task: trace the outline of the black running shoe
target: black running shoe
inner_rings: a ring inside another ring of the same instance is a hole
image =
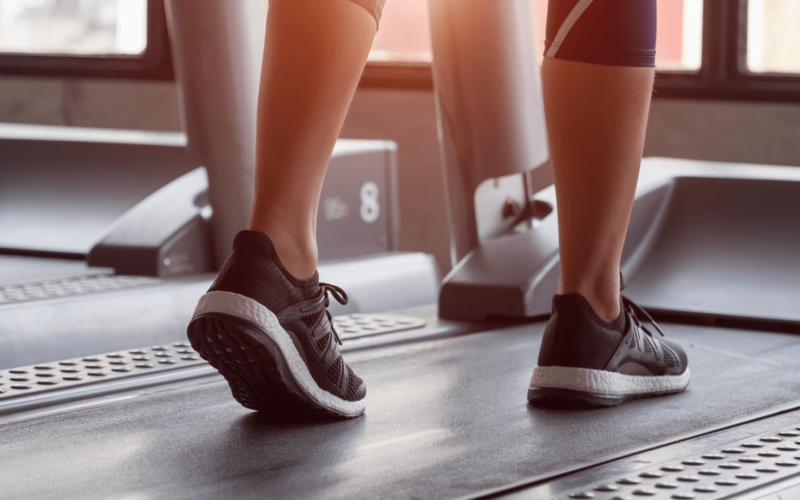
[[[562,403],[596,406],[613,406],[632,399],[682,392],[688,386],[690,375],[686,354],[681,347],[671,342],[657,338],[642,324],[637,314],[649,321],[660,335],[665,335],[647,313],[628,298],[621,297],[621,315],[611,324],[599,318],[587,300],[581,294],[573,293],[553,296],[552,315],[545,330],[537,366],[534,370],[528,392],[529,402]]]
[[[271,240],[264,234],[254,231],[241,231],[235,237],[233,250],[210,289],[200,300],[188,328],[188,337],[194,349],[226,378],[235,399],[245,407],[283,417],[312,413],[338,417],[356,417],[365,411],[366,385],[345,363],[338,349],[341,342],[330,321],[328,292],[344,305],[348,299],[342,289],[318,281],[318,274],[304,281],[293,277],[280,262]]]

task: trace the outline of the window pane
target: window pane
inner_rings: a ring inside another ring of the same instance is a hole
[[[795,73],[800,72],[800,0],[748,0],[747,51],[747,67],[752,72],[772,72]]]
[[[380,28],[377,33],[369,57],[369,61],[422,62],[428,62],[432,61],[430,41],[428,13],[428,0],[387,0],[382,16]]]
[[[142,53],[146,47],[147,37],[147,0],[0,0],[0,52],[74,55],[105,54],[126,54],[133,55]]]
[[[702,36],[703,0],[664,0],[657,2],[657,11],[658,21],[657,25],[656,68],[660,70],[672,70],[695,71],[700,69],[702,56]]]
[[[702,49],[702,24],[703,0],[662,0],[657,3],[658,9],[657,68],[663,70],[696,70],[700,68]],[[427,7],[427,0],[387,0],[380,29],[377,34],[370,57],[374,61],[431,61]],[[548,0],[531,0],[534,29],[538,47],[536,52],[540,62],[543,57],[544,42]]]

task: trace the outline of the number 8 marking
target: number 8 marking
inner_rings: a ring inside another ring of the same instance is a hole
[[[361,204],[360,211],[361,219],[368,223],[374,222],[378,219],[380,212],[380,206],[378,202],[378,196],[379,192],[378,187],[374,182],[368,181],[362,185],[360,192]]]

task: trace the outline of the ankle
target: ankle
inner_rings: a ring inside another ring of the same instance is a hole
[[[306,279],[312,277],[316,271],[317,267],[318,256],[317,249],[315,244],[304,244],[293,241],[282,241],[271,237],[280,261],[289,273],[296,278],[301,279]]]
[[[589,303],[597,315],[605,321],[611,322],[618,318],[621,312],[620,307],[620,293],[619,274],[615,271],[614,278],[583,280],[573,283],[567,282],[563,279],[559,280],[557,291],[558,294],[578,293],[582,295]]]
[[[612,322],[618,318],[621,312],[618,293],[614,298],[610,300],[607,298],[584,293],[583,295],[590,304],[597,315],[603,320],[607,322]]]

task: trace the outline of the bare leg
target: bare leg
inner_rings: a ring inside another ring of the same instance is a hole
[[[265,233],[271,238],[281,260],[290,273],[301,279],[313,276],[317,263],[317,251],[315,235],[318,202],[327,164],[356,88],[377,28],[375,19],[363,8],[347,0],[272,0],[269,8],[258,110],[255,199],[248,228]]]
[[[544,100],[558,204],[561,276],[557,293],[580,293],[586,298],[600,317],[608,322],[619,316],[619,271],[621,255],[633,201],[642,153],[655,68],[599,65],[545,57],[543,69]]]

